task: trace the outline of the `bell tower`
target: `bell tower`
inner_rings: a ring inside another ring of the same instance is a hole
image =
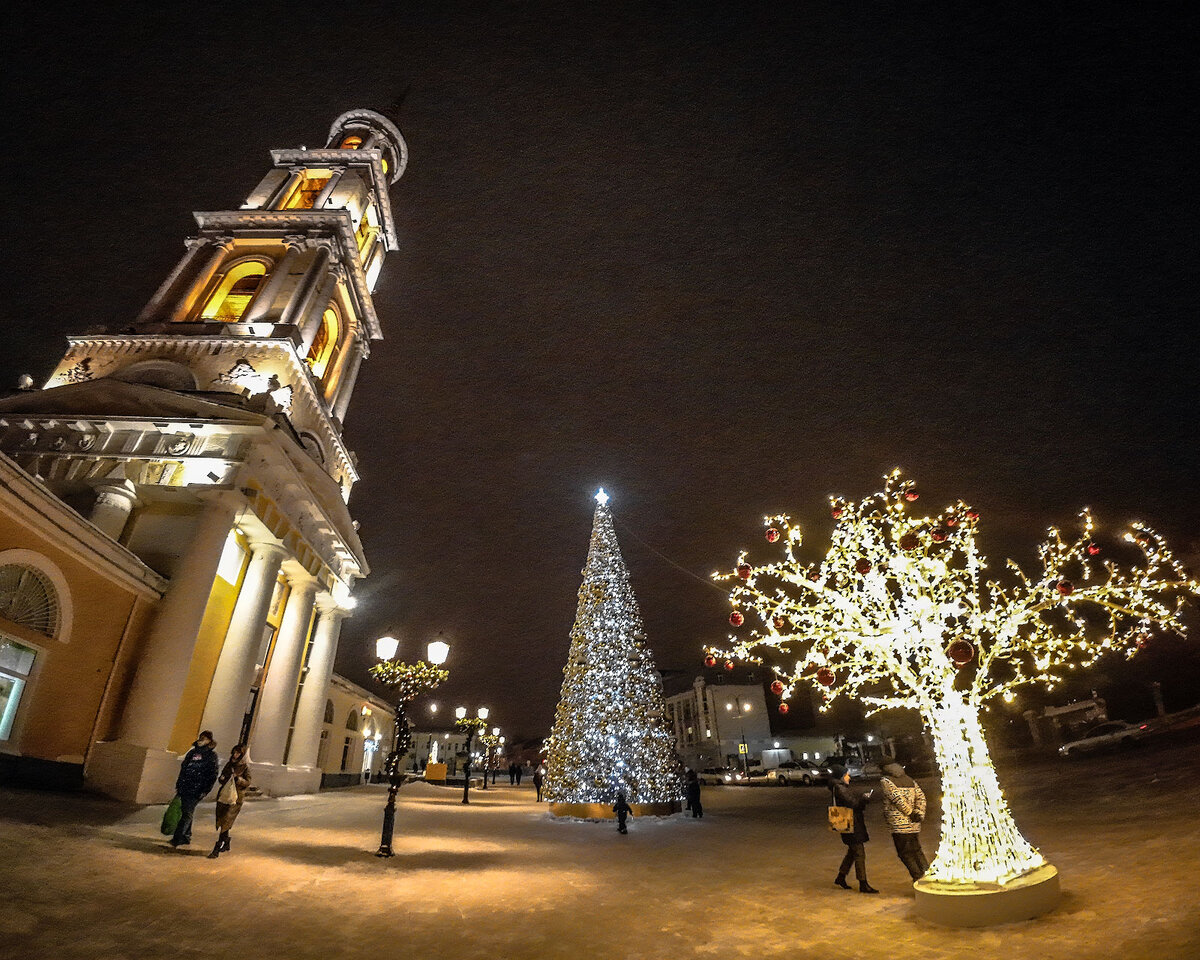
[[[407,147],[397,127],[377,112],[356,108],[335,119],[323,147],[272,150],[270,168],[239,209],[195,213],[198,230],[177,265],[134,321],[121,331],[76,335],[43,389],[0,398],[0,450],[104,534],[169,582],[143,634],[123,640],[84,770],[95,788],[140,803],[169,799],[180,753],[201,729],[213,729],[221,751],[248,739],[256,784],[270,794],[305,792],[320,786],[316,761],[327,688],[342,622],[353,606],[352,585],[370,572],[347,503],[358,471],[341,433],[361,364],[382,334],[371,295],[387,253],[398,245],[388,191],[406,169]]]

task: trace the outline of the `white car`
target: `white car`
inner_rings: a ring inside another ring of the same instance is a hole
[[[720,767],[722,768],[705,768],[698,773],[698,778],[701,784],[712,785],[723,785],[746,782],[747,778],[741,769]]]
[[[1061,744],[1058,751],[1061,756],[1067,757],[1115,746],[1126,747],[1131,746],[1148,732],[1149,724],[1134,725],[1117,719],[1100,724],[1087,731],[1078,739]]]
[[[830,774],[828,768],[807,760],[792,760],[783,762],[777,767],[770,769],[766,772],[766,777],[769,782],[785,786],[793,784],[809,785],[826,781]]]

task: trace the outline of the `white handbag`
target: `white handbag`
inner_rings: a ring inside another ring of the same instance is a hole
[[[238,791],[236,783],[236,775],[231,775],[221,787],[217,795],[217,801],[224,804],[235,805],[238,801]]]

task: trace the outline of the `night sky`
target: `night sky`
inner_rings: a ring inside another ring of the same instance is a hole
[[[376,635],[395,630],[410,657],[440,631],[454,644],[442,703],[489,704],[496,722],[514,736],[548,733],[561,681],[598,485],[607,489],[659,667],[698,668],[703,644],[724,638],[728,602],[705,578],[748,544],[765,560],[761,516],[783,510],[809,523],[817,543],[828,533],[827,495],[865,496],[894,464],[918,478],[932,511],[960,496],[983,512],[983,550],[1028,560],[1045,527],[1090,504],[1109,527],[1139,516],[1200,553],[1197,291],[1196,14],[1177,5],[1051,4],[986,11],[910,4],[568,4],[539,2],[361,5],[118,5],[90,23],[47,7],[11,14],[5,43],[9,165],[1,384],[25,372],[44,380],[74,331],[128,325],[181,255],[194,210],[236,209],[268,167],[270,148],[320,144],[342,110],[369,106],[394,118],[410,145],[410,168],[391,193],[402,245],[386,262],[375,298],[385,335],[364,367],[345,429],[362,471],[351,501],[373,571],[343,632],[338,671],[363,683]]]

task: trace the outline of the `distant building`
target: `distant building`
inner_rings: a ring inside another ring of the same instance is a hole
[[[404,169],[407,149],[397,129],[380,114],[355,109],[336,118],[324,147],[273,150],[271,168],[239,209],[197,213],[198,234],[136,321],[118,331],[76,335],[44,387],[0,397],[0,647],[0,776],[13,780],[79,779],[118,798],[144,803],[170,799],[181,753],[205,727],[214,731],[221,755],[240,739],[249,741],[255,785],[272,795],[316,790],[324,772],[318,756],[333,661],[352,586],[369,571],[347,502],[358,472],[341,433],[361,363],[382,334],[370,295],[387,252],[398,246],[387,191]]]
[[[380,773],[392,743],[395,714],[394,707],[379,696],[334,673],[329,681],[316,763],[321,771],[321,787],[351,786],[365,781],[368,770],[372,780]]]

